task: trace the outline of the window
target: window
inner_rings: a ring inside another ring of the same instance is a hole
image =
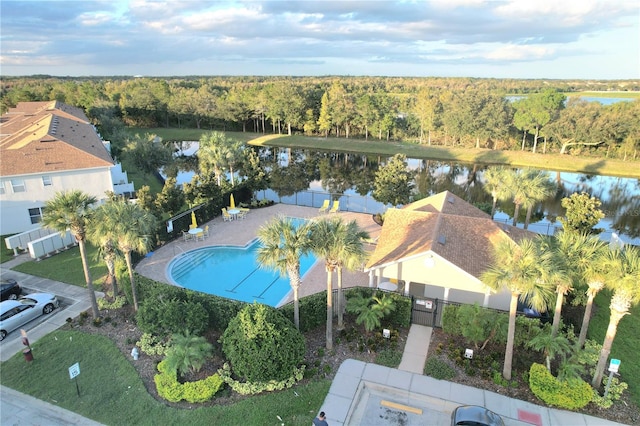
[[[26,192],[26,188],[25,185],[24,180],[20,179],[13,179],[11,180],[12,192],[15,193],[22,192]]]
[[[30,208],[29,210],[29,214],[31,221],[32,224],[36,224],[41,222],[44,209],[39,207],[37,208]]]
[[[0,181],[0,195],[6,194],[5,193],[5,185],[4,181]]]
[[[46,186],[51,186],[53,185],[52,180],[50,176],[43,176],[42,179],[43,184],[46,188]]]

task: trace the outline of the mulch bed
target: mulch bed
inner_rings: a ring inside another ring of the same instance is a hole
[[[121,309],[101,312],[103,323],[100,327],[94,326],[90,318],[83,322],[76,319],[64,328],[103,335],[111,339],[135,368],[148,391],[154,398],[166,405],[181,408],[193,408],[193,404],[185,402],[171,403],[158,396],[153,378],[157,373],[156,365],[163,358],[150,356],[141,353],[138,360],[134,361],[131,356],[131,350],[142,334],[135,325],[133,309],[129,305]],[[345,339],[336,339],[338,333],[334,328],[334,350],[330,352],[325,350],[325,327],[319,328],[305,334],[307,349],[305,360],[308,366],[319,365],[318,374],[332,380],[342,362],[347,359],[355,359],[367,362],[374,362],[376,354],[366,350],[362,351]],[[457,370],[457,376],[450,381],[491,391],[539,405],[545,405],[534,396],[524,383],[517,387],[504,387],[478,375],[468,375],[463,368],[458,367],[453,362],[445,360]],[[622,399],[607,410],[601,410],[591,404],[579,412],[590,415],[626,424],[640,424],[640,410],[629,398],[627,391]],[[217,343],[213,358],[194,376],[184,378],[188,380],[198,380],[214,374],[222,366],[224,359]],[[438,346],[445,347],[453,340],[439,329],[434,329],[429,350],[429,356],[436,356],[446,359],[444,353],[436,355]],[[250,397],[239,395],[227,389],[202,406],[231,404]],[[402,349],[407,339],[408,330],[400,330],[398,341]],[[206,336],[210,342],[216,343],[219,336],[213,333]]]

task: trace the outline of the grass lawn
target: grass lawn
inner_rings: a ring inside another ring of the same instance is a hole
[[[640,362],[638,362],[640,350],[640,311],[640,305],[636,305],[631,309],[630,314],[624,317],[619,323],[616,335],[614,340],[610,357],[621,360],[620,371],[622,378],[629,386],[629,390],[632,396],[633,401],[640,407]],[[597,308],[590,322],[588,334],[589,338],[601,344],[603,342],[609,322],[610,314],[609,305],[611,297],[609,292],[603,291],[596,296],[595,301]],[[608,371],[605,371],[605,376],[608,376]]]
[[[13,270],[36,276],[42,277],[82,287],[86,287],[86,283],[83,270],[79,248],[77,246],[40,261],[32,261],[21,264],[13,268]],[[95,284],[101,283],[104,279],[107,273],[107,269],[102,259],[96,258],[98,249],[90,244],[86,244],[87,255],[91,276]]]
[[[80,332],[58,330],[41,339],[33,345],[34,362],[26,363],[21,352],[2,364],[1,384],[60,406],[107,425],[156,425],[160,424],[227,425],[309,425],[324,400],[330,386],[330,381],[323,380],[295,386],[286,390],[250,398],[232,405],[201,407],[187,410],[169,407],[157,401],[149,395],[134,368],[110,340],[104,337]],[[80,392],[78,397],[75,384],[69,377],[68,368],[77,362],[80,366],[80,374],[77,379]],[[277,417],[283,418],[281,423]]]
[[[126,129],[132,134],[138,134],[142,135],[146,133],[158,135],[164,141],[198,141],[203,134],[214,131],[210,129],[200,129],[186,128],[182,129],[178,128],[150,128],[130,127]],[[243,142],[246,142],[255,138],[257,134],[250,132],[224,132],[227,136]]]
[[[248,143],[254,145],[263,145],[327,150],[332,151],[343,151],[368,154],[393,155],[397,153],[402,153],[411,158],[431,159],[467,163],[492,164],[503,164],[519,167],[535,167],[543,169],[627,177],[640,177],[640,161],[605,160],[601,158],[575,157],[570,155],[548,154],[535,154],[530,152],[516,151],[505,151],[485,149],[426,146],[404,142],[336,138],[308,137],[298,135],[290,136],[283,135],[279,136],[270,135],[258,137]]]

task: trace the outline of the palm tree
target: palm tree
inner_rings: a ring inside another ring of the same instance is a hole
[[[138,311],[138,302],[132,263],[131,255],[134,251],[144,255],[152,249],[154,235],[157,225],[155,216],[142,208],[136,204],[130,203],[124,199],[120,199],[113,202],[111,213],[113,215],[109,222],[113,225],[113,231],[115,240],[119,249],[123,253],[126,262],[131,286],[133,302],[135,311]]]
[[[572,347],[568,339],[563,335],[555,336],[549,333],[549,329],[546,327],[542,331],[528,342],[526,346],[538,351],[542,351],[545,359],[547,369],[551,374],[551,360],[555,358],[556,355],[560,355],[566,360],[566,354],[571,353]]]
[[[483,174],[485,181],[484,190],[492,196],[492,204],[491,217],[493,220],[497,206],[497,202],[505,200],[509,198],[509,190],[505,183],[507,173],[515,173],[510,169],[508,169],[501,166],[492,166],[487,168]]]
[[[598,388],[601,384],[605,366],[611,351],[612,346],[617,330],[618,323],[625,315],[629,314],[630,308],[640,302],[640,287],[637,282],[640,282],[640,250],[634,247],[627,247],[623,250],[613,250],[608,267],[609,273],[607,274],[606,285],[613,290],[610,306],[610,320],[592,382],[593,388]]]
[[[510,380],[511,376],[516,315],[518,299],[521,298],[528,301],[535,310],[544,311],[553,292],[552,285],[546,278],[551,265],[550,253],[542,251],[537,243],[532,240],[526,239],[517,244],[510,240],[501,240],[494,248],[494,263],[483,274],[481,278],[486,285],[495,290],[506,288],[511,292],[508,332],[503,373],[505,379]]]
[[[581,266],[581,273],[588,287],[586,291],[587,297],[583,319],[577,344],[577,348],[582,349],[585,343],[592,311],[593,301],[598,292],[604,288],[605,284],[605,273],[608,262],[608,258],[612,255],[612,251],[608,248],[607,244],[595,236],[591,236],[589,249],[585,250],[583,259],[587,260]]]
[[[257,260],[261,267],[276,270],[282,276],[288,275],[291,288],[293,289],[294,307],[294,324],[299,330],[299,298],[298,294],[301,283],[300,270],[300,258],[311,251],[311,223],[305,223],[299,226],[290,218],[283,216],[279,216],[270,222],[262,226],[258,231],[258,238],[260,242],[260,247],[257,252]]]
[[[505,178],[506,186],[515,206],[512,225],[516,227],[520,210],[523,205],[529,207],[535,205],[532,198],[539,193],[543,187],[542,173],[531,169],[524,169],[505,174]]]
[[[69,230],[78,243],[86,282],[90,297],[92,308],[92,313],[94,318],[99,317],[99,312],[90,271],[88,266],[85,243],[86,239],[86,228],[91,218],[92,212],[91,205],[97,202],[96,198],[78,190],[66,192],[59,192],[50,200],[45,204],[42,222],[44,226],[55,230],[59,232],[63,235]]]
[[[355,221],[345,224],[339,216],[329,219],[322,219],[316,222],[312,232],[312,251],[319,257],[324,258],[327,275],[327,312],[326,335],[326,347],[329,351],[333,348],[332,327],[333,322],[332,277],[333,272],[344,266],[350,266],[354,264],[354,259],[364,259],[365,253],[362,239],[368,238],[368,234],[360,229]],[[338,306],[340,312],[342,306]]]
[[[560,323],[561,315],[561,310],[564,303],[564,297],[568,292],[573,290],[574,286],[582,283],[584,270],[593,259],[594,251],[598,244],[593,242],[587,235],[571,232],[562,231],[554,237],[540,237],[545,249],[549,249],[552,254],[553,266],[550,278],[552,282],[556,284],[556,301],[551,334],[552,338],[557,335]]]
[[[344,257],[339,258],[337,265],[338,287],[336,308],[338,312],[338,320],[337,329],[340,330],[344,329],[343,318],[343,278],[343,270],[346,269],[352,271],[360,268],[368,255],[364,247],[363,241],[369,238],[369,234],[365,231],[361,230],[355,220],[353,220],[345,225],[338,227],[343,236],[343,251]]]
[[[114,299],[118,294],[117,280],[115,270],[115,264],[118,256],[117,243],[114,233],[115,225],[113,222],[114,214],[113,201],[111,200],[106,203],[101,205],[94,210],[90,229],[87,230],[87,240],[98,247],[107,267],[108,275],[105,282],[111,285]]]

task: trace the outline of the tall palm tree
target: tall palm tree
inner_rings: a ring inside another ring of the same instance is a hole
[[[603,374],[617,330],[618,323],[625,315],[629,314],[630,308],[640,302],[640,287],[638,284],[640,281],[640,249],[633,247],[626,247],[625,249],[612,251],[611,260],[608,266],[609,273],[607,274],[606,285],[613,290],[610,305],[610,320],[592,382],[593,388],[598,388],[602,381]]]
[[[107,267],[108,273],[106,283],[111,284],[114,299],[118,294],[117,280],[115,270],[115,265],[118,254],[116,238],[114,234],[115,226],[113,222],[114,216],[114,201],[110,200],[95,209],[91,222],[91,226],[87,231],[87,240],[98,247]]]
[[[308,222],[298,226],[290,217],[279,216],[261,227],[258,231],[258,238],[260,242],[260,247],[257,252],[257,260],[261,267],[276,270],[282,276],[288,275],[291,288],[293,289],[294,307],[294,324],[299,330],[299,288],[301,284],[300,269],[300,258],[311,251],[311,230],[312,224]]]
[[[133,302],[135,311],[138,311],[138,302],[132,263],[131,255],[134,251],[144,255],[149,252],[153,246],[157,221],[154,215],[143,209],[136,204],[130,203],[123,199],[113,201],[113,208],[112,212],[113,216],[110,220],[113,225],[113,229],[115,240],[120,251],[123,253],[126,263],[131,286]]]
[[[329,219],[322,219],[316,222],[312,232],[312,251],[318,256],[324,258],[327,275],[327,312],[326,335],[326,348],[330,351],[333,347],[332,327],[333,323],[332,280],[332,273],[344,267],[350,267],[354,265],[356,259],[362,260],[366,254],[362,240],[369,237],[367,232],[361,230],[355,221],[345,223],[339,216]],[[338,305],[339,313],[342,307]],[[341,293],[338,298],[340,304]],[[341,280],[339,281],[341,287]]]
[[[514,173],[514,171],[501,166],[491,166],[486,169],[483,174],[485,181],[484,190],[492,196],[492,204],[491,217],[493,220],[497,206],[497,202],[510,198],[509,189],[505,184],[506,177],[508,173]]]
[[[78,190],[56,193],[54,197],[45,204],[42,222],[44,226],[55,230],[59,232],[63,235],[69,230],[78,243],[86,282],[89,293],[92,309],[93,318],[99,317],[99,312],[92,280],[88,265],[85,245],[86,239],[86,229],[93,212],[91,206],[97,201],[96,198]]]
[[[538,244],[532,240],[526,239],[517,244],[509,240],[503,240],[496,244],[493,255],[494,262],[483,274],[481,278],[486,285],[495,290],[506,288],[511,292],[508,332],[503,373],[505,379],[510,380],[511,376],[516,315],[518,299],[521,298],[528,301],[535,310],[544,311],[553,292],[552,286],[546,278],[551,265],[550,253],[541,250]]]
[[[360,228],[354,219],[346,224],[342,223],[338,228],[343,238],[343,257],[338,258],[337,270],[338,284],[337,301],[336,306],[338,313],[338,320],[337,329],[340,330],[344,329],[343,318],[344,307],[342,306],[343,300],[343,271],[345,268],[352,271],[361,267],[368,255],[364,247],[364,241],[369,238],[369,234]]]
[[[586,261],[580,265],[580,269],[584,280],[589,288],[586,289],[587,299],[583,319],[577,344],[577,348],[581,349],[585,344],[592,311],[593,301],[598,292],[604,288],[605,284],[605,278],[606,266],[609,262],[609,257],[613,254],[605,242],[594,236],[591,236],[589,249],[585,251],[583,257]]]

